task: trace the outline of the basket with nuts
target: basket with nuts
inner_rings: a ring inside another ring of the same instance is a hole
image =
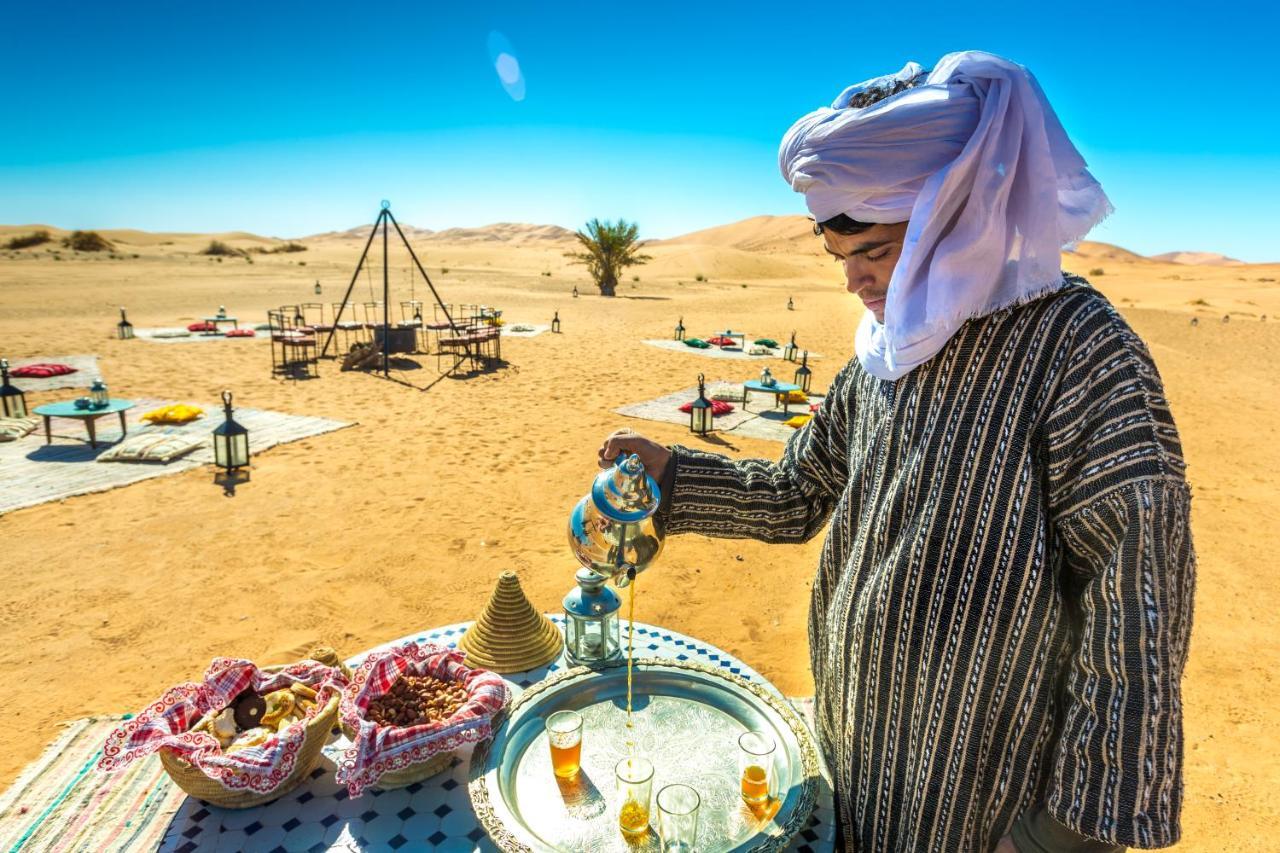
[[[338,761],[337,778],[355,797],[372,784],[384,789],[411,784],[445,769],[457,748],[491,736],[493,720],[509,700],[509,689],[501,677],[491,671],[467,668],[461,652],[440,645],[409,643],[369,655],[356,670],[341,699],[339,712],[344,730],[353,744]]]

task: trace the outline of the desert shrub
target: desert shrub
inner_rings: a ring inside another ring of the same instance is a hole
[[[639,282],[641,277],[637,275],[633,275],[632,280],[634,282]]]
[[[254,262],[252,257],[246,254],[243,259],[249,264],[253,264]]]
[[[741,288],[745,289],[749,286],[747,284],[743,283],[742,285],[741,283]]]
[[[700,282],[704,282],[707,280],[704,274],[699,273],[695,275],[695,281]]]
[[[74,251],[95,252],[112,249],[112,244],[95,231],[73,231],[68,237],[63,240],[63,244]]]
[[[545,271],[541,273],[542,276],[549,277],[551,276],[551,272],[549,271]]]
[[[243,250],[237,249],[219,240],[212,240],[208,246],[199,253],[210,256],[241,256],[246,254]]]
[[[306,266],[308,262],[304,261],[299,261],[297,262],[299,266]]]
[[[309,250],[306,246],[293,241],[288,242],[272,247],[255,247],[249,251],[259,254],[277,254],[303,252]]]
[[[134,253],[130,256],[134,259],[137,259],[141,257],[139,253]]]
[[[6,248],[13,250],[28,248],[50,242],[52,238],[47,230],[39,230],[29,234],[16,236],[10,239],[6,244]]]
[[[1210,304],[1206,300],[1202,298],[1198,298],[1189,302],[1189,304],[1199,306],[1209,306]]]
[[[1088,273],[1089,276],[1102,276],[1105,274],[1105,270],[1102,268],[1091,268]]]

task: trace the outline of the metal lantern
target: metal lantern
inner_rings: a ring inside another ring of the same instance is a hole
[[[767,387],[773,387],[777,384],[777,380],[772,374],[770,369],[767,366],[763,368],[759,381],[762,386]]]
[[[705,435],[712,431],[713,425],[713,408],[705,393],[705,378],[703,374],[698,374],[698,397],[692,402],[690,414],[690,429],[694,434]]]
[[[787,310],[794,310],[794,304],[793,300],[789,295],[787,305]]]
[[[794,362],[797,350],[795,338],[795,331],[793,330],[788,344],[783,347],[782,356],[785,360]]]
[[[125,340],[134,338],[134,329],[132,324],[127,319],[125,307],[120,307],[121,320],[117,325],[117,331],[118,339]]]
[[[558,316],[558,311],[556,311],[551,324],[551,331],[554,333],[559,333],[561,330],[561,322]]]
[[[101,378],[96,378],[93,382],[90,389],[90,395],[91,403],[94,408],[101,408],[105,407],[109,404],[110,400],[107,387]]]
[[[6,418],[24,418],[28,416],[28,412],[24,392],[12,385],[9,379],[9,364],[7,359],[0,359],[0,409],[0,413]]]
[[[228,315],[225,307],[226,306],[220,305],[218,309],[217,316],[219,318],[224,318]]]
[[[213,430],[213,440],[215,463],[229,473],[248,465],[249,459],[248,430],[232,418],[232,393],[225,389],[221,396],[224,403],[225,422]]]
[[[812,372],[807,366],[807,351],[804,351],[802,364],[795,373],[794,380],[794,384],[799,386],[800,390],[807,394],[810,390],[812,377]]]
[[[578,298],[579,296],[579,292],[576,286],[577,285],[575,285],[572,290],[572,294],[573,298]]]
[[[606,578],[587,568],[579,568],[575,577],[578,585],[564,597],[566,658],[574,665],[589,664],[622,658],[620,636],[619,614],[622,599],[606,585]]]
[[[314,295],[322,295],[322,287],[320,282],[316,279],[314,286]]]
[[[686,329],[683,325],[683,319],[681,316],[674,331],[674,340],[679,341],[683,341],[685,338]]]

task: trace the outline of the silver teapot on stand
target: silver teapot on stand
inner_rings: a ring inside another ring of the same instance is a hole
[[[606,585],[611,579],[616,587],[626,587],[659,556],[664,541],[652,518],[661,500],[660,489],[636,455],[621,454],[613,466],[597,475],[589,493],[575,504],[567,526],[570,548],[581,567],[574,576],[577,583],[564,598],[566,655],[572,664],[592,664],[622,657],[619,617],[621,598]]]

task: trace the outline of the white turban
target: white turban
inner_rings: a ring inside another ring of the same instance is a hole
[[[899,73],[848,87],[829,108],[818,109],[797,121],[783,138],[778,156],[783,175],[820,223],[839,214],[870,223],[909,222],[902,252],[889,284],[882,325],[867,311],[855,337],[858,357],[869,373],[894,380],[935,355],[966,320],[1033,299],[1062,285],[1060,250],[1081,238],[1112,209],[1108,199],[1065,132],[1031,72],[1021,66],[988,53],[973,51],[945,55],[922,84],[863,108],[848,106],[857,93],[915,79],[923,69],[910,62]]]

